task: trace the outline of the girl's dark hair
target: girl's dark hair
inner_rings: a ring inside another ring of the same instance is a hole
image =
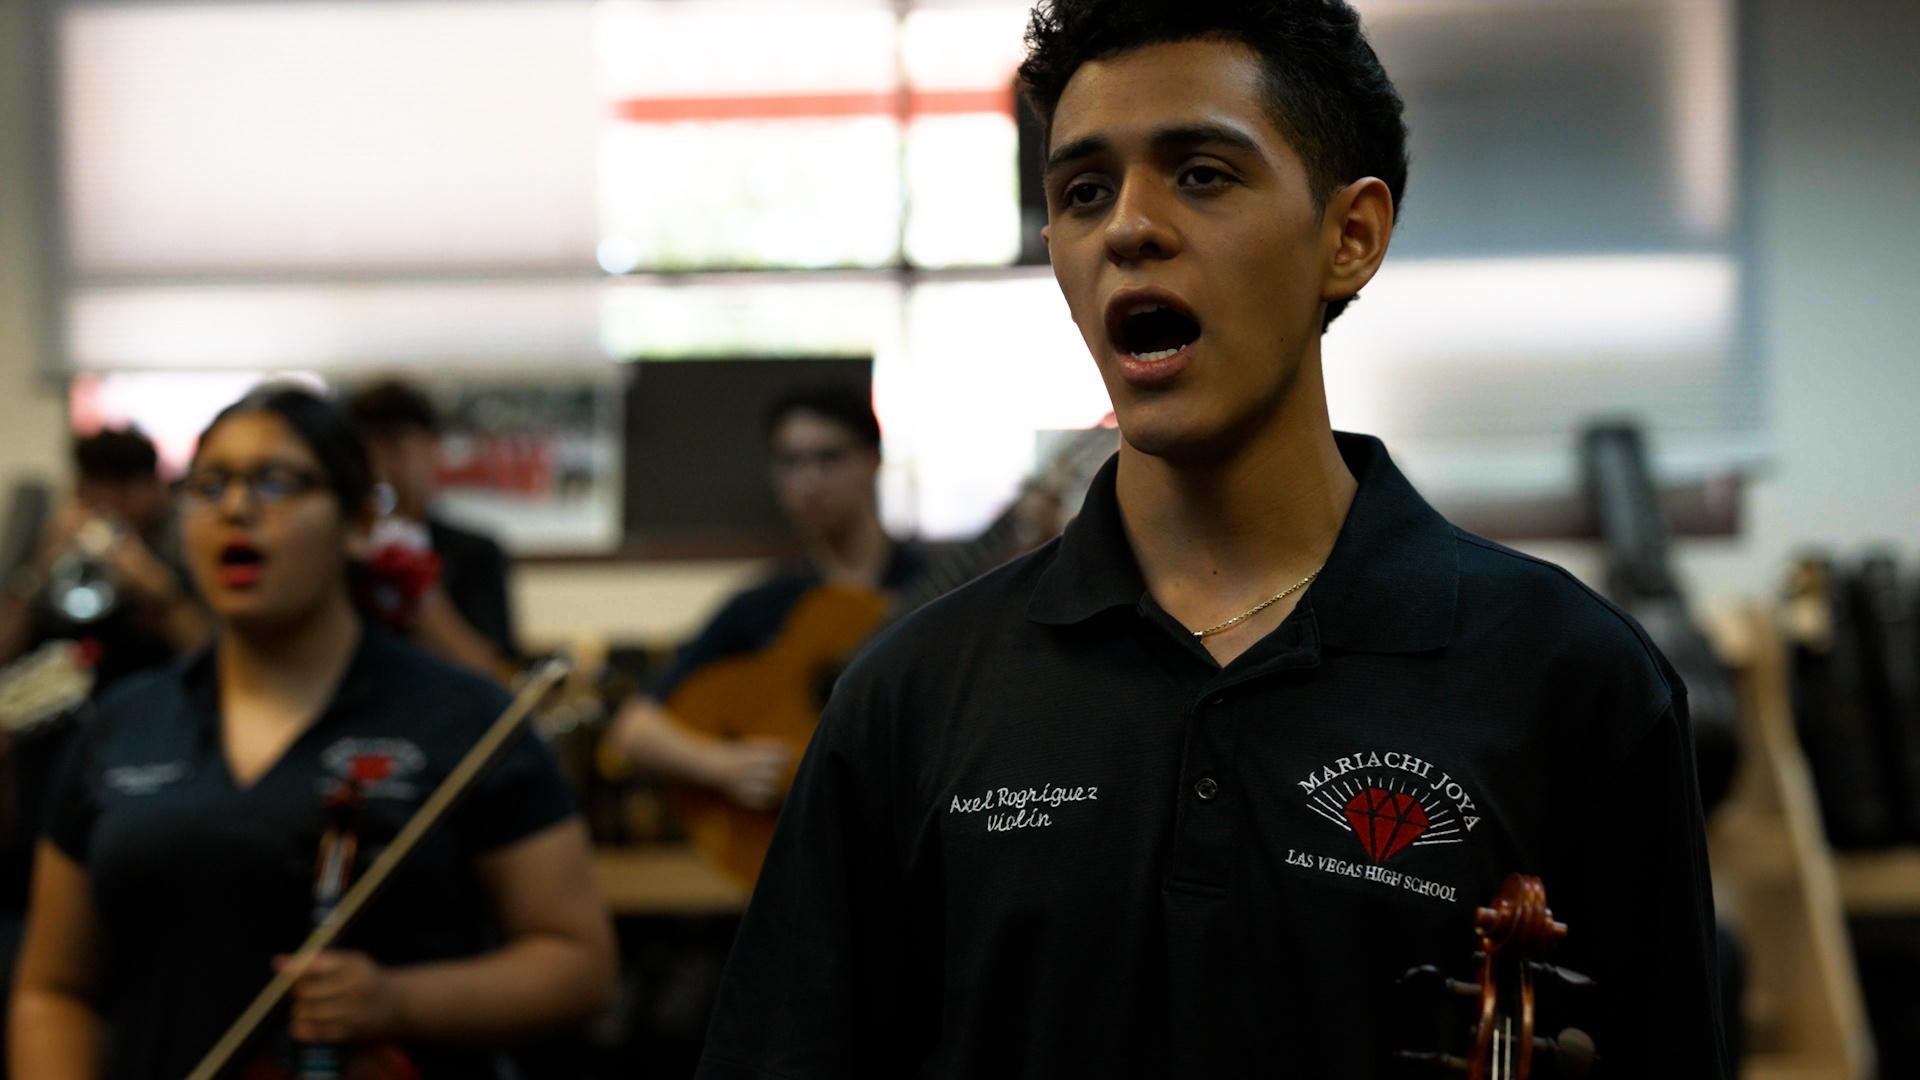
[[[1150,45],[1202,39],[1235,41],[1252,50],[1262,61],[1268,113],[1304,162],[1318,209],[1339,189],[1361,177],[1377,177],[1389,186],[1397,219],[1409,168],[1402,100],[1364,34],[1357,13],[1343,0],[1040,0],[1032,11],[1026,35],[1028,54],[1018,73],[1021,96],[1048,133],[1065,87],[1081,65]],[[1330,323],[1349,301],[1329,302],[1325,322]]]
[[[367,453],[343,410],[305,387],[283,383],[260,386],[220,411],[200,434],[199,445],[203,445],[210,434],[228,419],[245,414],[266,413],[280,418],[313,453],[325,475],[325,481],[348,517],[360,513],[370,504],[373,487],[373,476]]]

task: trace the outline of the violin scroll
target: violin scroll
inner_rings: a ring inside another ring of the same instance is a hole
[[[1567,1027],[1551,1038],[1537,1034],[1537,1007],[1540,989],[1550,996],[1578,997],[1593,989],[1593,981],[1580,973],[1551,964],[1546,959],[1568,933],[1566,925],[1553,920],[1542,881],[1534,876],[1510,874],[1488,906],[1477,909],[1474,920],[1477,978],[1471,982],[1450,977],[1430,964],[1409,970],[1400,981],[1405,988],[1438,993],[1474,1011],[1466,1053],[1401,1051],[1396,1059],[1432,1074],[1463,1076],[1471,1080],[1582,1080],[1593,1075],[1599,1060],[1593,1039],[1579,1028]]]

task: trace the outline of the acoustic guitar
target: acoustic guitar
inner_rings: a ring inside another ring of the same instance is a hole
[[[667,710],[688,728],[726,739],[769,738],[783,740],[793,750],[787,785],[817,723],[833,681],[853,652],[886,624],[1002,562],[1048,540],[1057,530],[1053,522],[1036,529],[1029,499],[1064,503],[1064,495],[1091,475],[1117,447],[1117,428],[1102,426],[1075,433],[1015,502],[975,539],[942,554],[911,587],[894,596],[838,585],[824,585],[810,591],[796,604],[774,641],[761,651],[708,664],[689,675],[666,700]],[[720,868],[745,884],[756,880],[772,836],[777,811],[748,809],[707,788],[686,784],[673,791],[674,810],[691,845]]]

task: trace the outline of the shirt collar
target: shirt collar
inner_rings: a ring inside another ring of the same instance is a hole
[[[316,723],[344,708],[358,706],[374,694],[380,669],[400,646],[398,640],[390,633],[363,620],[351,659],[331,697]],[[217,641],[203,647],[184,662],[181,672],[181,683],[196,714],[209,731],[214,730],[219,715]]]
[[[1322,646],[1385,653],[1423,652],[1445,646],[1451,637],[1459,582],[1452,526],[1413,489],[1375,437],[1335,432],[1336,445],[1359,486],[1329,559],[1302,601],[1303,616],[1314,620]],[[1138,606],[1146,587],[1124,532],[1116,495],[1117,454],[1098,472],[1079,515],[1069,525],[1027,608],[1032,620],[1053,625],[1077,624],[1113,608]]]

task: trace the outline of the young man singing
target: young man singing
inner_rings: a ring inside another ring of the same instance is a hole
[[[1047,130],[1048,244],[1057,280],[1112,398],[1124,442],[1063,538],[908,617],[846,673],[808,753],[732,957],[700,1075],[710,1078],[1073,1076],[1370,1078],[1396,1075],[1396,1050],[1454,1052],[1469,1017],[1446,997],[1396,987],[1401,974],[1424,964],[1466,977],[1474,913],[1512,872],[1538,874],[1569,935],[1554,959],[1598,983],[1542,1002],[1541,1035],[1576,1026],[1592,1036],[1609,1076],[1702,1078],[1726,1075],[1712,977],[1711,901],[1683,686],[1634,623],[1563,572],[1452,527],[1413,491],[1376,439],[1331,431],[1322,378],[1321,332],[1374,276],[1387,251],[1407,170],[1401,103],[1348,6],[1338,0],[1055,0],[1035,10],[1021,79]]]

